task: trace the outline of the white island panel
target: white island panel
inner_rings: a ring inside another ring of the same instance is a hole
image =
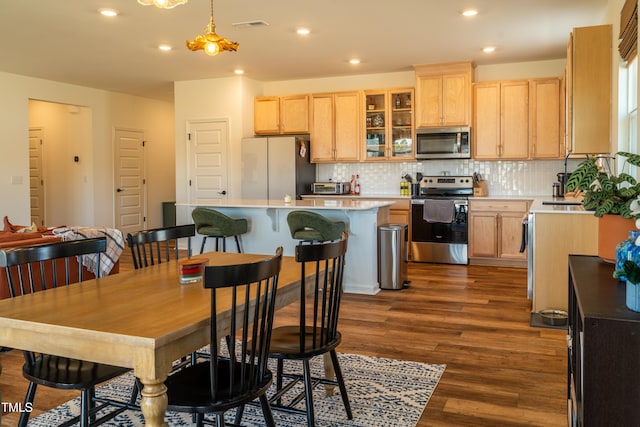
[[[188,208],[188,217],[191,218],[191,211],[196,207],[212,208],[231,217],[248,219],[248,232],[242,236],[242,248],[247,253],[273,254],[278,246],[282,246],[285,255],[295,255],[295,247],[300,241],[292,239],[286,219],[290,211],[297,210],[305,210],[314,211],[329,218],[344,221],[347,225],[349,239],[345,267],[344,292],[367,294],[376,294],[379,290],[377,271],[377,226],[389,222],[389,208],[394,201],[348,200],[292,200],[289,204],[282,201],[252,200],[221,200],[207,200],[184,203],[176,203],[176,206]],[[205,250],[213,250],[214,239],[208,239]],[[200,243],[196,242],[193,248],[199,248]],[[235,246],[228,242],[230,249]]]

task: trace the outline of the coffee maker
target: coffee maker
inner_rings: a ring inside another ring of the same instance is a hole
[[[559,184],[557,187],[558,189],[556,194],[553,195],[559,197],[564,197],[564,196],[566,192],[566,186],[569,179],[571,175],[571,173],[567,172],[562,172],[557,174],[557,179]],[[554,193],[556,187],[554,185]]]

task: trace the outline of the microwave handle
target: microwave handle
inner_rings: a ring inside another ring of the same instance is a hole
[[[460,153],[461,153],[461,132],[458,132],[457,135],[457,152]]]

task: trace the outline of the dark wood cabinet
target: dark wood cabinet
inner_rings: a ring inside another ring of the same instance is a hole
[[[569,255],[568,384],[569,426],[640,426],[640,314],[629,310],[625,305],[626,284],[613,278],[613,265],[605,263],[597,257]]]

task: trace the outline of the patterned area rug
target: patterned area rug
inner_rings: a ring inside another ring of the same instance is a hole
[[[322,386],[315,387],[314,402],[317,426],[368,426],[373,427],[386,426],[409,427],[415,426],[438,383],[445,369],[445,365],[435,365],[397,360],[338,353],[354,417],[348,421],[337,386],[333,397],[326,397]],[[79,397],[31,420],[28,426],[47,427],[55,425],[79,413]],[[131,373],[105,384],[97,389],[96,395],[126,400],[130,394],[133,377]],[[113,426],[144,426],[142,413],[137,411],[126,411],[104,425]],[[304,416],[274,410],[274,417],[277,426],[306,426],[306,420]],[[242,422],[246,426],[263,426],[264,422],[260,406],[247,406]],[[173,412],[167,412],[166,420],[170,426],[193,426],[190,415]],[[323,373],[323,359],[317,356],[312,362],[312,368],[316,375]],[[231,423],[235,411],[228,411],[225,419]],[[299,406],[304,409],[304,400]]]

